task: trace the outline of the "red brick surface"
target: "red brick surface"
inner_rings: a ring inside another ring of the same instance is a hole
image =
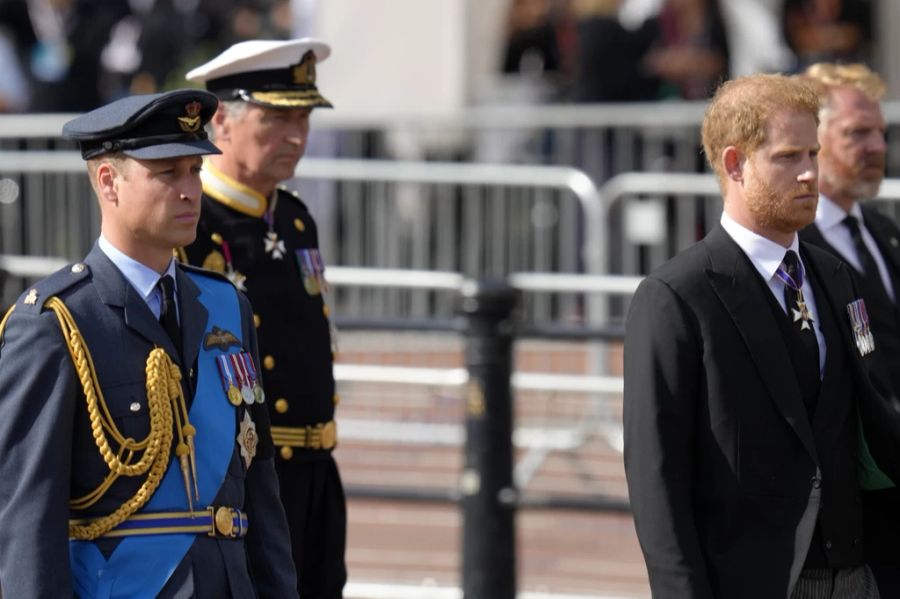
[[[464,460],[461,446],[445,442],[391,442],[392,431],[399,433],[411,426],[440,426],[444,432],[464,423],[464,390],[439,386],[359,383],[340,384],[339,429],[341,420],[375,426],[388,438],[379,442],[343,436],[336,454],[346,486],[385,486],[397,489],[455,489]],[[629,514],[576,511],[521,510],[517,516],[518,590],[597,597],[649,597],[645,570]],[[621,417],[621,396],[603,397],[580,392],[519,392],[515,400],[516,428],[528,430],[530,444],[541,441],[542,430],[557,440],[571,441],[572,448],[540,452],[528,444],[516,448],[517,464],[539,457],[536,468],[521,490],[525,494],[587,498],[598,495],[624,498],[626,494],[621,452],[605,432],[617,426]],[[349,500],[348,563],[351,581],[446,587],[460,586],[462,516],[458,506],[395,501],[353,499]],[[462,342],[455,336],[367,335],[343,335],[339,363],[353,364],[456,368],[463,366]],[[591,363],[597,353],[581,343],[526,342],[517,344],[516,370],[560,374],[601,374]],[[617,346],[606,352],[604,374],[621,373],[621,350]]]

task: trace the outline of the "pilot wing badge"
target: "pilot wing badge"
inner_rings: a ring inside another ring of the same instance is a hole
[[[224,351],[233,346],[241,346],[240,342],[234,334],[229,331],[221,329],[217,326],[213,326],[211,331],[206,336],[204,342],[204,349],[218,348]]]

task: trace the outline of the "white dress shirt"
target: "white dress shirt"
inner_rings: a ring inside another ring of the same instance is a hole
[[[115,247],[101,234],[98,240],[98,247],[114,264],[146,303],[156,318],[159,320],[162,302],[162,291],[157,285],[161,275],[154,270],[128,256]],[[162,276],[170,275],[175,283],[175,292],[177,298],[177,280],[175,274],[175,264],[174,259],[169,262],[166,272]]]
[[[812,287],[806,274],[807,270],[799,251],[799,239],[795,233],[789,249],[757,234],[738,223],[723,211],[720,224],[746,255],[767,284],[775,299],[786,313],[788,312],[784,297],[784,283],[774,274],[783,261],[786,251],[792,250],[798,254],[803,275],[802,293],[813,320],[813,326],[819,349],[819,365],[821,378],[824,367],[826,355],[826,348],[824,335],[820,328],[817,306]]]
[[[862,272],[862,261],[858,255],[849,230],[846,225],[842,224],[848,214],[857,218],[863,241],[876,263],[882,283],[892,301],[896,300],[887,265],[879,249],[875,240],[864,224],[861,208],[855,201],[848,213],[835,203],[824,195],[820,195],[817,210],[815,223],[826,241],[835,248],[844,260],[859,272]]]

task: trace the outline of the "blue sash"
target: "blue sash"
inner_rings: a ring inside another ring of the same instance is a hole
[[[86,541],[70,541],[70,559],[75,595],[86,599],[154,599],[162,589],[195,540],[196,534],[165,534],[153,536],[134,536],[123,538],[107,561],[94,542]],[[236,431],[235,409],[225,397],[217,370],[216,356],[242,350],[234,345],[225,351],[218,348],[204,349],[201,344],[198,360],[197,386],[188,418],[197,430],[195,441],[200,502],[195,502],[195,509],[201,510],[212,504],[221,486],[234,450]],[[209,313],[205,336],[211,332],[213,325],[240,336],[242,331],[239,306],[234,288],[230,284],[204,276],[187,273],[201,290],[199,300]],[[157,490],[141,512],[188,511],[184,484],[178,460],[174,456]]]

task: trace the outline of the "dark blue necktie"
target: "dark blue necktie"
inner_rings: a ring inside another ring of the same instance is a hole
[[[180,354],[181,350],[181,335],[177,317],[176,299],[174,293],[174,281],[171,276],[165,275],[159,279],[158,285],[160,289],[162,298],[159,320]]]
[[[852,215],[848,215],[841,223],[849,230],[855,250],[862,267],[862,273],[865,279],[875,288],[887,293],[886,289],[876,262],[873,256],[864,242],[858,219]]]

